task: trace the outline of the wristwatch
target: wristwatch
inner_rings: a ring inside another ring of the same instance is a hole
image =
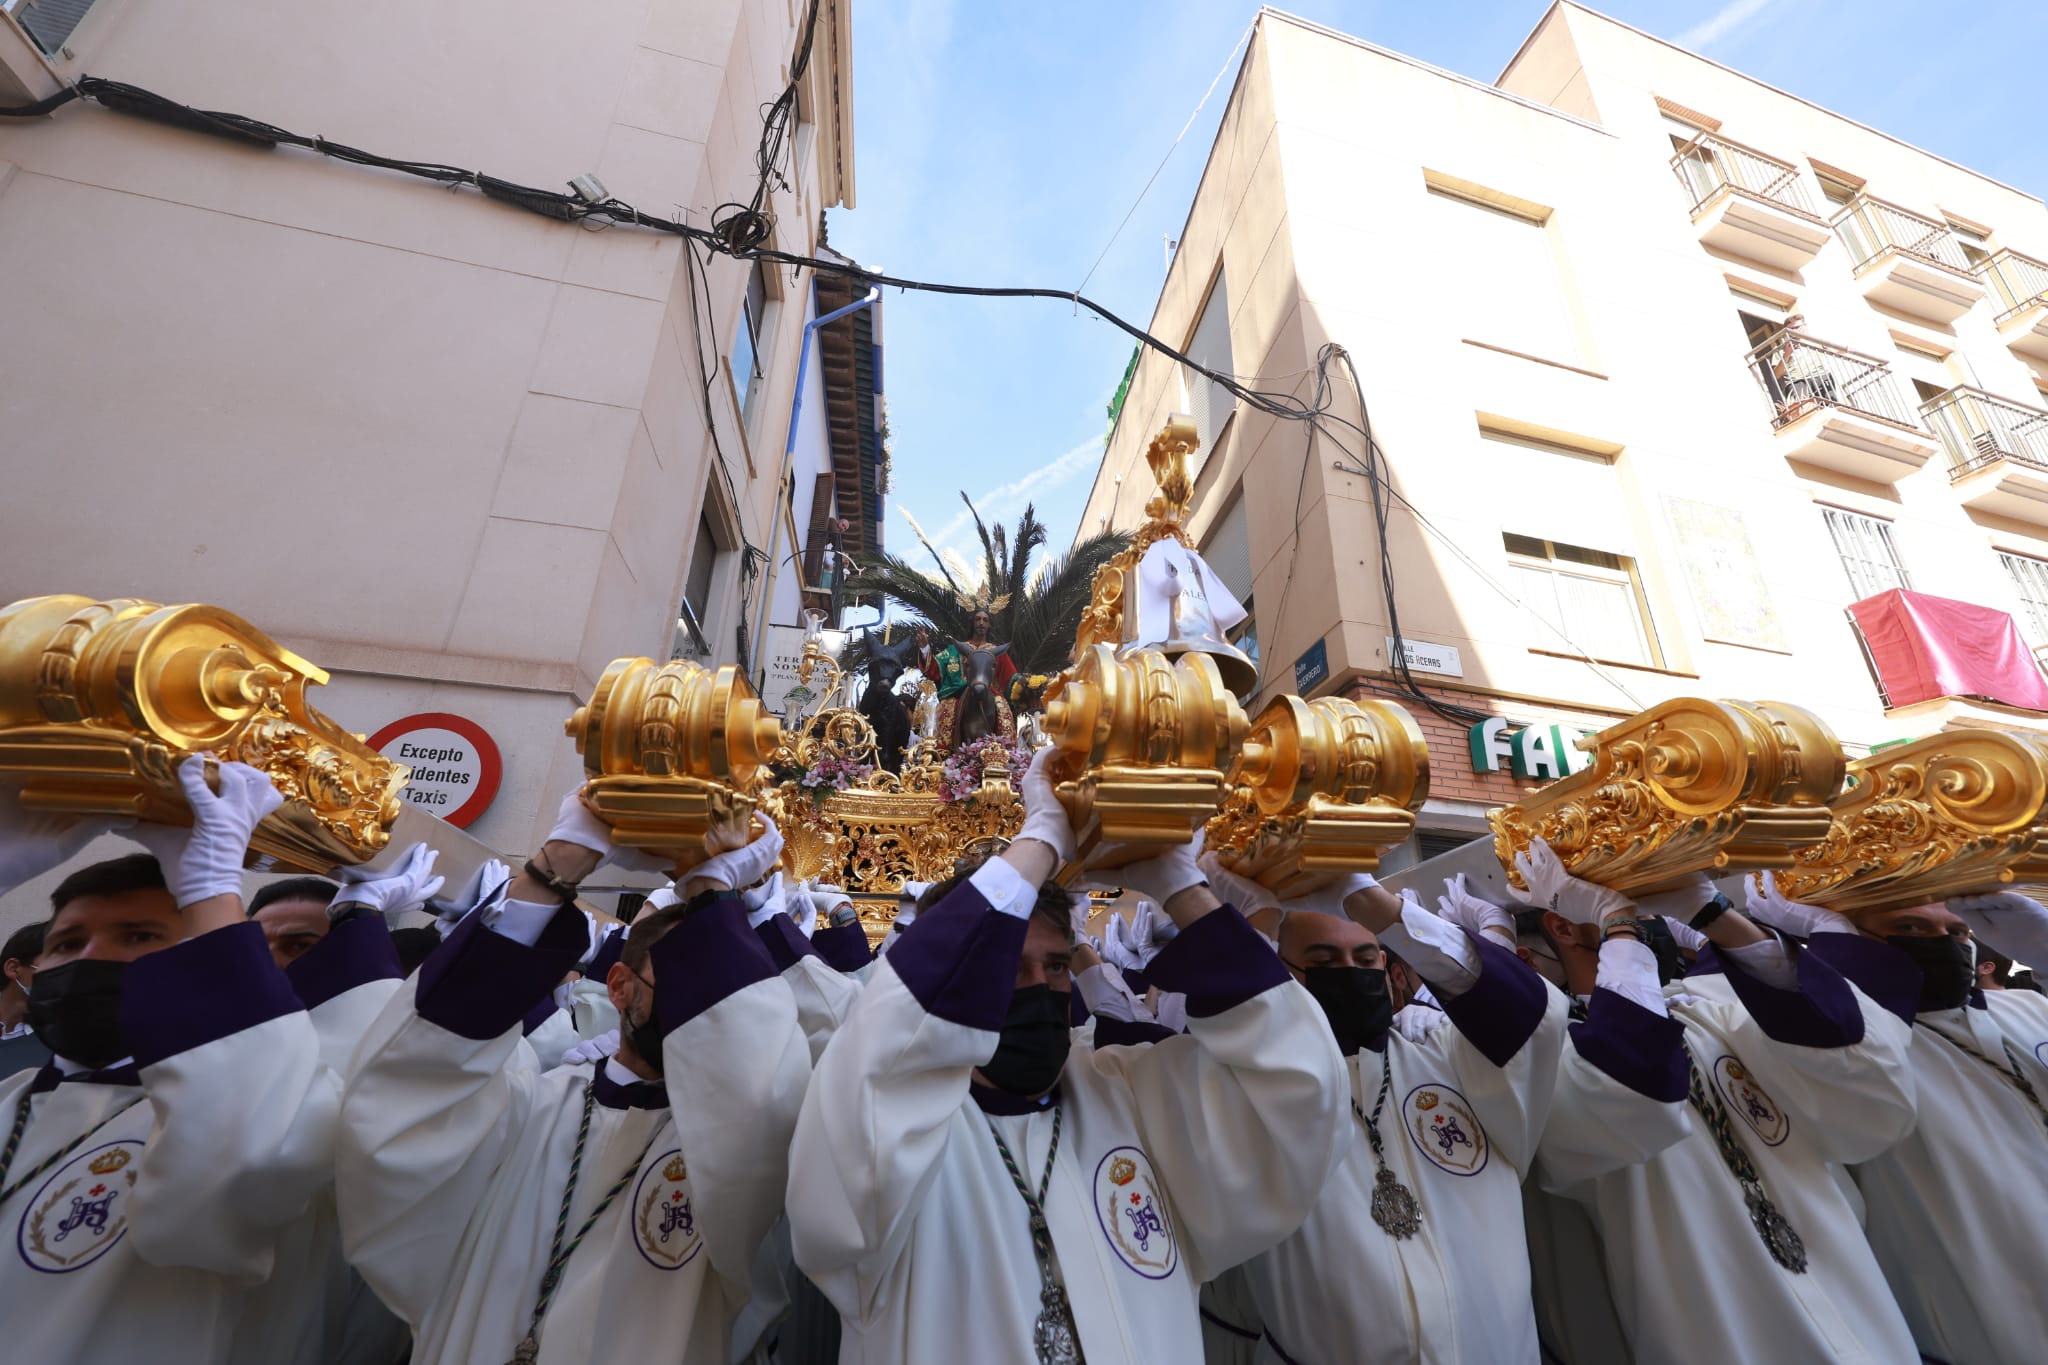
[[[1733,908],[1732,902],[1723,894],[1716,891],[1712,899],[1687,921],[1690,927],[1697,932],[1704,933],[1708,927],[1723,914]]]

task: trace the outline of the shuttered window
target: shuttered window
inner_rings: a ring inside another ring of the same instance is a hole
[[[2001,551],[1999,558],[2010,576],[2024,609],[2020,619],[2029,642],[2037,650],[2048,646],[2048,561]]]

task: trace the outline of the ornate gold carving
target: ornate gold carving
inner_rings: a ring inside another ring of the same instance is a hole
[[[1341,873],[1375,871],[1382,851],[1407,839],[1429,790],[1428,748],[1421,731],[1407,711],[1391,702],[1325,697],[1311,702],[1287,695],[1276,699],[1253,722],[1231,779],[1233,789],[1222,810],[1207,826],[1206,846],[1217,852],[1226,866],[1289,899],[1316,890]]]
[[[1079,659],[1097,644],[1119,645],[1128,643],[1124,610],[1126,589],[1136,581],[1137,566],[1154,543],[1169,538],[1188,548],[1195,548],[1181,524],[1193,486],[1187,471],[1188,458],[1200,444],[1196,429],[1189,418],[1175,414],[1148,447],[1146,459],[1160,488],[1146,504],[1147,522],[1134,535],[1131,545],[1098,570],[1092,586],[1092,598],[1077,631],[1075,658]],[[1063,684],[1057,678],[1045,696],[1049,702]]]
[[[711,826],[747,817],[758,807],[765,763],[781,742],[781,731],[734,666],[722,666],[714,673],[688,660],[659,665],[644,657],[614,660],[601,677],[588,703],[573,714],[565,727],[583,758],[588,778],[583,797],[611,828],[614,842],[673,855],[678,872],[704,860],[703,838]]]
[[[1078,838],[1081,866],[1107,866],[1103,860],[1150,856],[1163,847],[1190,841],[1192,822],[1215,814],[1225,794],[1225,772],[1235,763],[1247,729],[1246,717],[1208,657],[1190,653],[1174,663],[1155,651],[1139,651],[1121,660],[1108,645],[1097,644],[1081,654],[1058,698],[1048,704],[1044,729],[1059,753],[1052,770]],[[1105,845],[1117,845],[1122,852],[1104,853]]]
[[[1798,852],[1792,869],[1778,873],[1780,887],[1789,897],[1849,915],[1939,901],[1955,895],[2048,878],[2048,736],[1966,728],[1887,748],[1850,763],[1848,788],[1833,804],[1833,823],[1824,841]]]
[[[191,816],[174,770],[185,756],[205,751],[264,770],[287,801],[258,827],[251,847],[291,870],[320,871],[368,860],[387,843],[406,771],[344,731],[306,702],[306,688],[327,682],[327,674],[230,613],[202,604],[167,606],[134,598],[99,602],[73,595],[20,600],[0,611],[0,781],[20,784],[24,805],[45,810],[130,815],[155,823],[188,824]]]
[[[1692,871],[1782,870],[1792,866],[1794,851],[1828,836],[1830,814],[1824,804],[1839,791],[1846,762],[1831,732],[1817,717],[1790,705],[1686,698],[1666,702],[1608,728],[1581,746],[1593,753],[1593,765],[1489,814],[1498,855],[1513,885],[1522,886],[1512,858],[1539,835],[1546,839],[1571,874],[1625,891],[1650,890]]]

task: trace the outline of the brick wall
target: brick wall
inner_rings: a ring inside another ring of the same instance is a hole
[[[1437,799],[1481,802],[1490,805],[1510,804],[1545,783],[1521,780],[1508,770],[1490,773],[1473,772],[1468,737],[1469,726],[1442,716],[1418,702],[1401,702],[1420,727],[1430,748],[1430,795]],[[1423,690],[1447,702],[1503,717],[1517,727],[1528,724],[1577,724],[1589,732],[1600,730],[1621,717],[1616,715],[1574,710],[1547,710],[1516,702],[1505,702],[1468,693],[1434,689],[1424,686]],[[1344,694],[1355,700],[1394,700],[1362,678],[1345,686]]]

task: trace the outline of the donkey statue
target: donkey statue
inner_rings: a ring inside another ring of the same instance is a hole
[[[917,661],[919,649],[915,638],[905,632],[894,644],[887,644],[879,634],[863,632],[862,649],[867,682],[857,707],[876,733],[878,763],[890,773],[899,773],[912,733],[911,715],[902,697],[896,693],[897,680]]]
[[[958,748],[990,736],[1001,736],[1014,741],[1015,727],[1009,706],[996,687],[999,660],[1008,653],[1009,644],[975,648],[962,641],[955,641],[967,682],[966,687],[955,700],[950,734],[942,714],[941,733],[950,748]]]

